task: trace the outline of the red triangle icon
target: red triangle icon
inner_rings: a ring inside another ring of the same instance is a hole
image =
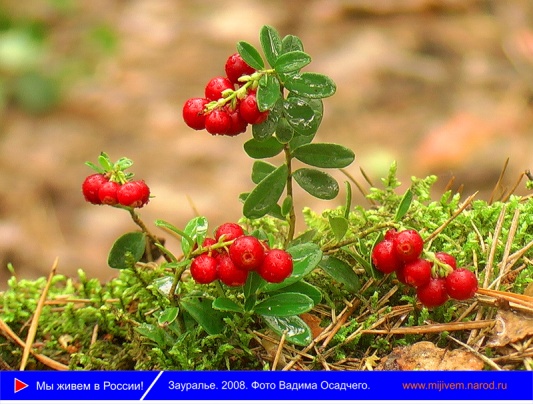
[[[16,393],[28,387],[28,384],[27,384],[20,380],[16,378],[14,378],[14,393]]]

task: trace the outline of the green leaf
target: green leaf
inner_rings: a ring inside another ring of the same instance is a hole
[[[108,264],[111,268],[118,269],[125,269],[129,267],[140,260],[144,254],[146,246],[146,239],[144,233],[140,232],[130,232],[119,237],[112,246],[108,256]]]
[[[179,308],[177,307],[168,307],[160,312],[160,314],[158,318],[158,322],[159,326],[164,327],[174,322],[177,317],[179,312]]]
[[[408,211],[412,202],[413,198],[413,194],[410,188],[404,193],[404,194],[400,203],[397,209],[394,220],[396,222],[400,221],[405,215]]]
[[[338,282],[344,285],[345,288],[350,292],[354,293],[360,290],[360,282],[358,277],[351,266],[347,263],[337,258],[332,256],[324,255],[319,265],[321,269]]]
[[[300,70],[311,62],[311,57],[307,53],[300,51],[292,51],[280,55],[273,66],[276,72],[282,73],[286,73]]]
[[[341,145],[330,143],[312,143],[310,144],[302,145],[293,151],[292,155],[299,160],[309,165],[322,168],[343,168],[351,164],[355,158],[353,151]]]
[[[266,140],[260,141],[253,138],[245,142],[243,146],[246,153],[251,157],[255,159],[260,159],[273,157],[279,154],[285,146],[276,139],[276,138],[272,137]]]
[[[219,297],[213,301],[212,306],[215,310],[224,311],[243,313],[243,308],[238,304],[232,300],[226,297]]]
[[[328,200],[335,198],[338,194],[339,190],[339,186],[336,180],[327,173],[313,169],[302,168],[297,170],[293,173],[293,177],[298,184],[307,192],[316,198]]]
[[[261,28],[260,33],[260,42],[267,61],[272,66],[274,66],[278,57],[281,52],[282,48],[282,41],[280,36],[276,29],[268,25],[266,25]]]
[[[330,216],[329,219],[329,223],[333,233],[336,239],[339,241],[343,239],[348,229],[349,224],[348,220],[344,217],[336,216]]]
[[[293,200],[291,196],[289,195],[285,197],[281,206],[281,215],[286,217],[290,212],[293,206]]]
[[[168,297],[174,280],[174,276],[164,276],[166,277],[159,278],[153,281],[152,283],[152,287],[156,289],[162,296],[167,297]]]
[[[257,184],[261,181],[276,169],[276,167],[269,163],[260,160],[254,162],[252,169],[251,178],[254,183]]]
[[[154,342],[159,347],[163,347],[167,346],[168,339],[164,330],[157,326],[152,324],[144,323],[137,327],[135,330],[140,334]]]
[[[294,35],[286,35],[282,40],[282,53],[292,52],[293,51],[302,51],[304,50],[302,40],[301,42],[300,38]]]
[[[268,292],[284,288],[301,280],[309,273],[316,268],[322,257],[322,252],[319,246],[313,243],[302,243],[290,247],[286,250],[291,256],[293,260],[293,271],[290,277],[289,277],[280,283],[267,283],[262,289]]]
[[[185,227],[183,231],[189,238],[183,237],[181,243],[182,250],[185,256],[188,256],[192,250],[195,246],[195,244],[200,245],[202,244],[207,234],[208,228],[208,222],[206,218],[201,216],[191,219]]]
[[[281,112],[283,105],[283,99],[281,96],[278,101],[270,111],[266,120],[259,124],[252,125],[252,134],[254,138],[259,141],[263,141],[269,139],[275,132],[277,125]]]
[[[217,310],[213,309],[211,300],[201,300],[196,298],[185,299],[180,302],[181,307],[188,312],[195,321],[210,335],[216,335],[222,333],[224,328],[223,313]]]
[[[278,80],[275,76],[268,74],[261,77],[259,81],[259,87],[257,93],[257,99],[258,107],[260,111],[264,111],[272,109],[276,103],[280,100],[281,96],[280,84]]]
[[[273,294],[293,292],[303,294],[311,298],[315,306],[321,302],[322,298],[322,294],[320,290],[316,287],[302,280],[281,289],[277,290],[269,293]]]
[[[312,334],[308,325],[298,316],[281,317],[271,316],[262,316],[267,326],[277,334],[281,336],[285,333],[287,342],[301,346],[306,346],[310,344],[312,340]]]
[[[288,78],[284,84],[287,89],[295,94],[311,98],[324,98],[332,96],[336,91],[336,86],[332,79],[322,74],[309,72],[305,72]]]
[[[311,310],[314,305],[313,299],[303,294],[291,292],[287,293],[282,293],[271,296],[257,304],[254,308],[254,312],[260,315],[284,317],[301,314]]]
[[[258,50],[252,45],[244,41],[237,42],[237,50],[243,59],[248,65],[257,70],[261,70],[264,69],[264,62]]]
[[[251,219],[259,218],[265,215],[276,206],[277,202],[282,194],[286,184],[288,172],[288,167],[284,164],[277,168],[260,182],[250,193],[244,202],[243,211],[244,216]]]
[[[314,135],[317,131],[322,119],[322,115],[316,114],[316,112],[305,98],[299,97],[289,97],[283,104],[283,114],[292,128],[301,135],[308,136]]]
[[[154,224],[159,227],[162,227],[179,236],[183,239],[188,239],[189,244],[194,244],[194,242],[187,233],[179,229],[170,223],[166,221],[161,219],[157,219]]]
[[[276,137],[279,141],[280,142],[284,144],[289,143],[292,139],[294,135],[295,131],[294,130],[289,124],[286,118],[285,117],[281,117],[278,122],[278,124],[276,130]]]
[[[261,277],[253,270],[249,275],[247,279],[246,283],[243,288],[243,291],[245,299],[246,300],[252,296],[256,296],[255,295],[258,289],[266,284],[266,281]]]

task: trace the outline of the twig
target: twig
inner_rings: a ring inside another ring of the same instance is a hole
[[[32,350],[29,352],[40,362],[52,369],[57,370],[69,370],[68,366],[54,360],[44,355],[36,353]],[[26,345],[23,340],[18,337],[9,326],[9,325],[0,318],[0,331],[7,337],[14,341],[18,345],[24,349]]]
[[[281,336],[276,353],[272,366],[272,370],[276,370],[283,347],[285,340],[287,332],[287,330],[285,330]]]
[[[449,335],[448,334],[447,338],[452,340],[458,344],[462,346],[478,357],[484,362],[486,363],[493,368],[497,370],[502,370],[500,366],[499,366],[493,361],[489,358],[484,355],[481,354],[477,351],[468,345],[464,343]]]
[[[43,290],[37,305],[33,318],[31,322],[23,352],[22,361],[21,359],[20,371],[25,369],[36,334],[39,320],[51,283],[56,273],[58,262],[58,258],[56,258],[53,264],[46,284]]]
[[[493,326],[496,322],[493,320],[477,320],[479,321],[459,322],[455,322],[444,324],[435,324],[416,326],[397,328],[386,330],[367,329],[360,332],[363,334],[386,334],[384,335],[393,334],[405,335],[412,334],[420,334],[439,333],[447,331],[460,331],[472,329],[480,329]]]

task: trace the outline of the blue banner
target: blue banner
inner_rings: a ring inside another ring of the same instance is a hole
[[[214,400],[328,400],[491,400],[509,401],[514,400],[533,400],[533,372],[521,371],[496,372],[492,371],[373,371],[338,371],[334,372],[314,371],[265,372],[261,371],[62,371],[2,371],[0,375],[0,401],[5,400],[68,400],[72,401],[83,400]]]

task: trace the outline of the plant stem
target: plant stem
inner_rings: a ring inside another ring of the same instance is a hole
[[[352,244],[358,243],[360,239],[365,237],[377,231],[387,228],[391,228],[397,225],[393,222],[383,222],[365,230],[358,233],[355,237],[348,239],[342,241],[332,245],[327,246],[327,245],[323,246],[322,249],[323,252],[330,252]]]
[[[286,240],[285,241],[285,248],[287,248],[288,244],[293,240],[295,232],[296,220],[294,205],[292,177],[292,166],[291,164],[292,158],[288,144],[284,144],[285,159],[288,170],[286,190],[287,196],[291,198],[291,205],[289,213],[289,228]]]
[[[137,224],[145,235],[149,238],[154,245],[158,244],[160,242],[156,236],[152,233],[151,233],[135,210],[135,209],[131,208],[126,210],[130,211],[129,212],[131,217],[135,224]],[[169,263],[173,261],[171,257],[170,257],[164,252],[162,252],[162,255],[165,259]]]

